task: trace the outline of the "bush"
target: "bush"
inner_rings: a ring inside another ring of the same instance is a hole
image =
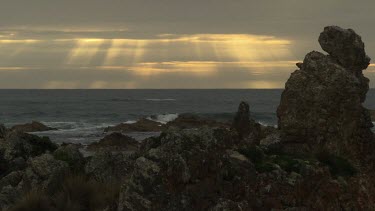
[[[31,191],[17,203],[14,207],[9,210],[12,211],[53,211],[55,210],[52,205],[51,202],[47,196],[43,193],[42,193],[35,191]]]
[[[31,135],[27,134],[29,143],[32,145],[32,149],[31,156],[37,156],[46,152],[47,151],[53,152],[54,151],[59,147],[48,138],[50,137],[40,137],[35,135]]]
[[[263,151],[259,147],[253,146],[249,147],[239,149],[239,152],[244,155],[253,162],[256,163],[261,163],[263,160],[265,156]]]
[[[298,161],[292,157],[287,155],[280,155],[275,157],[274,162],[279,165],[282,169],[290,173],[294,171],[294,172],[299,173],[300,171],[300,166]]]
[[[89,211],[102,210],[108,208],[108,210],[116,210],[117,206],[120,189],[120,184],[106,184],[90,179],[83,175],[70,175],[65,177],[61,184],[60,188],[56,189],[54,193],[50,193],[48,198],[45,193],[31,192],[28,194],[11,209],[13,211],[30,211],[35,210],[42,211],[46,210],[59,211]]]
[[[260,173],[270,172],[274,170],[275,170],[275,168],[273,164],[269,162],[262,162],[264,163],[259,163],[255,165],[256,170]]]
[[[322,163],[328,166],[332,175],[336,177],[341,176],[345,177],[354,176],[357,172],[357,170],[350,162],[343,158],[335,155],[333,155],[327,152],[322,152],[317,154],[317,159]]]

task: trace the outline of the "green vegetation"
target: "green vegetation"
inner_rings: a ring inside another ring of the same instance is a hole
[[[354,176],[357,172],[356,168],[347,160],[341,157],[331,154],[327,152],[322,152],[317,154],[317,159],[322,163],[328,166],[332,175],[336,177],[340,176],[345,177],[347,177]]]
[[[52,193],[38,192],[33,191],[25,195],[14,207],[9,210],[14,211],[26,211],[35,210],[42,211],[46,210],[59,211],[91,211],[107,209],[108,210],[117,210],[117,202],[121,185],[115,184],[107,184],[99,182],[81,175],[71,175],[65,177],[61,184],[61,187],[56,190]]]
[[[244,155],[254,163],[256,163],[254,164],[260,163],[264,160],[265,156],[264,152],[263,151],[260,147],[255,146],[252,146],[248,147],[239,149],[239,152]]]
[[[55,210],[52,206],[51,202],[47,196],[43,193],[36,191],[32,191],[28,193],[14,206],[14,207],[9,210],[12,211],[29,211],[33,210],[38,211],[51,211]]]
[[[32,149],[31,156],[37,156],[46,152],[47,151],[53,152],[54,151],[59,147],[51,141],[48,137],[40,137],[33,135],[28,135],[30,136],[28,140],[31,145],[32,145]]]
[[[273,151],[263,150],[260,147],[252,146],[250,147],[242,148],[238,151],[244,155],[254,163],[257,171],[261,173],[268,172],[276,169],[278,165],[282,169],[288,172],[300,172],[301,166],[299,156],[291,155],[286,154],[279,151],[271,150]]]
[[[331,174],[335,177],[349,177],[355,175],[357,172],[356,168],[347,160],[341,157],[331,154],[327,152],[322,152],[315,155],[308,155],[290,154],[284,153],[278,149],[263,149],[259,147],[255,146],[246,147],[239,149],[239,152],[244,155],[253,162],[255,166],[257,171],[261,173],[268,172],[275,170],[278,166],[282,169],[288,172],[292,172],[301,173],[304,165],[319,162],[329,167]]]

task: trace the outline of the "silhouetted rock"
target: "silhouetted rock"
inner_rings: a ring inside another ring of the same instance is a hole
[[[158,122],[143,118],[135,123],[130,124],[124,123],[119,124],[119,125],[107,127],[105,130],[105,132],[110,132],[114,131],[121,132],[158,132],[163,130],[164,126],[164,125]]]
[[[105,149],[113,151],[123,150],[128,151],[134,151],[138,150],[139,146],[139,143],[134,138],[124,135],[123,134],[118,132],[114,132],[106,136],[98,142],[93,143],[88,146],[88,150],[96,150]]]
[[[372,122],[373,121],[375,121],[375,110],[371,110],[369,111],[370,113]]]
[[[4,139],[7,133],[7,128],[2,124],[0,124],[0,139]]]
[[[248,103],[244,102],[241,102],[239,106],[238,110],[234,119],[232,127],[237,131],[241,139],[249,136],[252,130],[250,118],[250,111]]]
[[[282,142],[290,146],[291,150],[296,151],[312,152],[323,149],[349,158],[368,156],[366,152],[358,150],[365,148],[365,143],[372,142],[373,136],[371,129],[372,125],[368,111],[361,105],[365,101],[369,80],[362,73],[362,69],[367,67],[369,59],[365,54],[364,47],[360,37],[351,30],[345,30],[335,26],[325,28],[320,37],[321,46],[331,55],[327,56],[315,51],[307,54],[300,69],[293,72],[286,84],[277,113],[279,120],[278,125],[282,132]]]
[[[212,127],[228,127],[228,124],[216,121],[211,119],[205,118],[195,114],[185,113],[184,114],[180,114],[176,119],[172,121],[167,123],[166,127],[177,127],[181,129],[185,129],[198,128],[205,126]]]
[[[23,132],[40,132],[44,131],[57,130],[56,128],[52,128],[45,125],[39,122],[33,121],[31,122],[33,123],[28,123],[20,125],[16,125],[11,128],[12,131]]]
[[[329,26],[325,27],[319,38],[319,42],[323,50],[330,54],[330,56],[334,59],[343,67],[349,70],[358,71],[361,73],[362,70],[367,68],[370,63],[370,58],[366,55],[364,43],[362,41],[361,37],[357,34],[351,29],[343,29],[337,26]]]

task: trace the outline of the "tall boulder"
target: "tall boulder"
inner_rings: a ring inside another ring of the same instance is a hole
[[[370,58],[366,54],[363,43],[361,37],[357,34],[351,29],[343,29],[337,26],[328,26],[330,27],[325,27],[319,38],[319,42],[323,50],[327,52],[332,58],[336,59],[339,64],[344,67],[348,69],[357,71],[361,73],[362,70],[367,68],[370,63]]]
[[[7,132],[7,128],[2,124],[0,124],[0,139],[4,139],[5,137]]]
[[[250,109],[249,104],[245,102],[241,102],[238,108],[238,110],[234,118],[232,125],[232,129],[237,132],[238,136],[242,141],[243,139],[242,144],[247,144],[254,145],[259,144],[260,138],[261,129],[261,125],[257,123],[251,118],[250,113]]]
[[[303,62],[296,65],[300,68],[292,73],[286,84],[277,112],[278,120],[278,126],[282,134],[282,142],[293,149],[306,152],[314,152],[324,150],[350,158],[356,159],[367,155],[362,151],[368,149],[368,145],[373,143],[373,135],[371,131],[372,124],[369,112],[362,105],[366,98],[366,94],[369,88],[369,80],[361,73],[369,64],[370,58],[366,55],[363,43],[360,36],[350,29],[345,29],[335,26],[329,26],[324,29],[319,38],[320,45],[329,55],[314,51],[307,54]]]
[[[249,136],[252,130],[251,125],[250,117],[250,113],[249,104],[245,102],[241,102],[239,106],[238,110],[234,119],[232,127],[237,131],[241,139]]]

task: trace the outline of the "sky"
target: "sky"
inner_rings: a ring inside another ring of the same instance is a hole
[[[362,38],[366,45],[367,54],[375,59],[375,12],[375,1],[370,0],[229,0],[35,0],[0,0],[0,88],[35,89],[89,89],[180,88],[254,88],[258,89],[283,88],[291,73],[297,69],[294,63],[301,61],[307,53],[313,50],[322,51],[317,40],[324,26],[333,25],[354,29]],[[375,64],[371,64],[364,74],[371,80],[370,87],[375,88]]]

